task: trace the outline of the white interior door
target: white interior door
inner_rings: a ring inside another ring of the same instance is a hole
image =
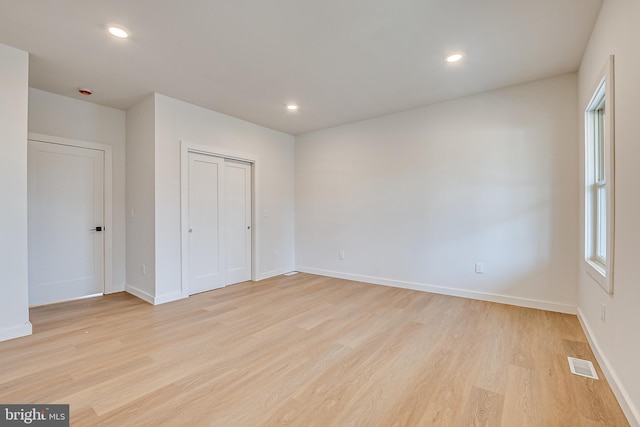
[[[216,157],[190,152],[188,162],[188,215],[189,251],[188,255],[189,293],[193,294],[223,287],[226,283],[224,232],[224,210],[222,205],[224,201],[224,159]]]
[[[103,225],[104,183],[104,151],[34,141],[28,141],[28,242],[29,264],[29,303],[33,306],[104,293],[104,233],[100,231]]]
[[[227,284],[232,284],[250,280],[251,276],[251,209],[252,189],[251,164],[232,160],[225,160],[226,176],[226,213],[227,267]]]

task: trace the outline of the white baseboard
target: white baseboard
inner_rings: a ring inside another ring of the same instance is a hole
[[[270,278],[281,275],[287,272],[294,270],[294,268],[286,268],[284,269],[275,269],[258,275],[256,279],[256,281],[264,280]]]
[[[83,296],[66,299],[53,301],[51,302],[47,302],[40,304],[29,305],[30,310],[32,308],[47,306],[49,305],[62,303],[87,299],[99,297],[100,297],[106,294],[103,293],[98,293],[94,294],[86,295]]]
[[[105,290],[104,294],[111,294],[120,292],[124,292],[126,289],[125,284],[119,284],[111,286],[109,289],[104,288],[106,289]]]
[[[9,340],[25,336],[32,335],[32,325],[30,322],[26,322],[26,323],[11,327],[5,328],[0,330],[0,342]]]
[[[127,284],[125,287],[125,291],[151,304],[154,304],[154,297],[146,292],[139,289],[133,286]]]
[[[127,284],[125,287],[125,291],[153,305],[157,305],[166,303],[178,300],[183,298],[181,291],[171,293],[158,296],[153,296],[148,293],[147,292],[133,286]]]
[[[578,318],[596,358],[603,372],[627,419],[632,427],[640,427],[640,413],[629,396],[628,393],[620,381],[619,378],[599,344],[580,308],[578,308]]]
[[[168,294],[164,294],[156,297],[155,296],[153,304],[156,305],[162,304],[178,300],[183,299],[183,296],[181,291],[176,291],[178,292],[173,292]]]
[[[511,296],[466,290],[390,279],[332,271],[302,266],[297,266],[296,271],[350,280],[401,288],[447,295],[492,302],[500,303],[531,308],[564,313],[571,314],[576,314],[576,307],[571,305],[546,301]]]

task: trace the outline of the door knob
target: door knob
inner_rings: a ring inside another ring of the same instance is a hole
[[[89,230],[90,231],[95,231],[99,232],[103,230],[103,227],[99,226],[98,226],[94,228]]]

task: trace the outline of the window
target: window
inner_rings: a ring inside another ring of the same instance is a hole
[[[611,56],[604,70],[601,74],[592,97],[585,110],[585,177],[586,181],[585,204],[585,264],[588,274],[609,293],[613,293],[613,228],[614,224],[613,205],[613,169],[614,165],[613,134],[613,56]]]

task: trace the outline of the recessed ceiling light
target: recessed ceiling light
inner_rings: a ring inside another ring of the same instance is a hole
[[[109,26],[108,29],[109,33],[116,37],[121,38],[123,39],[128,37],[129,35],[127,31],[120,27],[114,26]]]
[[[448,63],[454,63],[460,61],[463,57],[462,53],[452,53],[448,55],[447,55],[445,59]]]
[[[294,104],[291,104],[287,105],[287,110],[292,111],[297,111],[299,108],[299,106]]]

